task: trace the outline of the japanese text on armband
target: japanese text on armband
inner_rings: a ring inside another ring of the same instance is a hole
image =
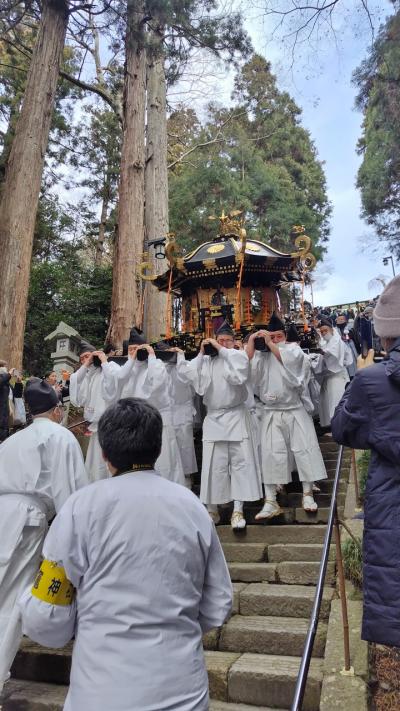
[[[41,565],[34,582],[31,592],[32,595],[45,602],[56,605],[67,606],[72,604],[75,594],[75,590],[71,582],[67,579],[65,571],[63,567],[58,566],[56,562],[44,560]]]

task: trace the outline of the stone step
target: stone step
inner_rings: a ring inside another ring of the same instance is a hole
[[[69,680],[71,664],[72,642],[60,649],[54,649],[40,646],[27,638],[23,638],[20,648],[17,654],[12,667],[11,672],[13,678],[45,683],[52,684],[68,684]]]
[[[297,618],[265,616],[245,616],[237,615],[222,627],[218,648],[222,651],[276,655],[301,656],[309,624],[307,619]],[[318,626],[313,649],[313,656],[319,657],[323,656],[326,642],[327,624],[322,622]]]
[[[229,542],[264,543],[268,544],[279,543],[321,543],[324,539],[326,527],[323,525],[310,526],[306,525],[277,525],[273,523],[262,524],[249,526],[242,531],[233,531],[231,526],[217,526],[217,533],[222,543]]]
[[[285,656],[277,656],[245,653],[236,660],[229,669],[228,690],[228,700],[238,703],[246,703],[254,706],[265,704],[272,707],[290,709],[300,664],[300,658]],[[323,662],[318,659],[312,659],[311,661],[304,701],[302,707],[303,711],[318,711],[321,691]]]
[[[275,563],[238,563],[234,562],[228,564],[228,566],[232,582],[276,582],[276,569],[277,567]]]
[[[262,562],[267,560],[266,554],[267,548],[266,544],[262,543],[254,543],[238,542],[236,543],[223,543],[222,546],[227,562]]]
[[[262,582],[305,585],[316,585],[319,571],[319,562],[284,561],[279,563],[228,563],[230,573],[232,582]],[[326,574],[326,585],[334,585],[335,581],[335,563],[332,561],[328,563]]]
[[[321,559],[323,548],[323,544],[305,544],[300,543],[296,544],[274,544],[267,546],[265,560],[269,562],[298,561],[313,562],[322,560]],[[329,560],[335,560],[335,545],[330,545]]]
[[[278,563],[276,567],[276,578],[277,582],[285,584],[306,585],[316,585],[320,566],[320,562],[308,562],[289,561]],[[332,587],[335,583],[335,563],[331,561],[327,565],[325,584]]]
[[[62,711],[68,690],[68,687],[64,685],[48,684],[39,682],[12,679],[5,684],[3,695],[0,698],[0,708],[4,711]]]
[[[290,617],[295,618],[310,618],[315,594],[315,588],[310,586],[261,583],[248,584],[240,591],[239,600],[239,609],[240,615],[249,616],[261,615]],[[330,605],[334,590],[329,587],[324,587],[321,607],[320,618],[325,619],[329,618]]]
[[[238,704],[226,702],[216,701],[210,698],[209,711],[285,711],[282,709],[273,709],[270,707],[250,706],[246,704]]]

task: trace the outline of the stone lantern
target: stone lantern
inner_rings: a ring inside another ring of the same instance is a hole
[[[79,333],[73,328],[61,321],[55,330],[44,339],[47,341],[56,341],[56,346],[55,351],[50,354],[54,365],[54,370],[57,374],[59,380],[60,379],[62,370],[66,370],[73,372],[79,363],[79,352],[81,337]]]

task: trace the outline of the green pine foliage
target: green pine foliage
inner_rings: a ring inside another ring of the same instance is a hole
[[[362,545],[361,539],[357,537],[356,539],[349,538],[342,544],[342,552],[345,577],[353,583],[356,587],[361,588],[363,580],[363,568]]]
[[[362,134],[358,144],[358,150],[363,159],[358,174],[357,185],[360,189],[362,202],[362,215],[367,222],[374,227],[380,239],[385,242],[385,249],[389,249],[396,257],[400,258],[400,242],[399,238],[400,220],[400,11],[389,19],[380,32],[372,48],[369,56],[354,73],[353,80],[359,91],[356,104],[362,111],[364,116]]]
[[[359,485],[360,495],[362,499],[365,497],[365,492],[370,462],[370,457],[371,453],[370,450],[364,450],[357,460],[357,469],[359,480]]]
[[[304,224],[313,243],[313,251],[318,259],[324,252],[329,230],[328,221],[331,210],[327,197],[324,172],[309,134],[300,124],[300,110],[286,92],[280,92],[268,62],[259,55],[253,55],[237,74],[233,96],[233,106],[228,109],[210,105],[206,122],[200,128],[198,118],[184,110],[181,123],[176,112],[171,118],[172,133],[176,134],[176,127],[186,130],[187,150],[192,146],[200,146],[188,159],[176,164],[171,171],[169,183],[170,197],[170,224],[187,250],[191,249],[201,242],[215,235],[215,225],[207,220],[208,215],[219,215],[222,209],[242,208],[246,213],[248,235],[268,242],[278,249],[289,251],[293,247],[289,236],[293,224]],[[169,150],[174,156],[174,145]]]

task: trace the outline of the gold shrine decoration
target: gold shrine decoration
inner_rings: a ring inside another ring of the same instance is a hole
[[[176,236],[174,232],[169,232],[166,236],[165,254],[168,261],[171,269],[176,266],[177,262],[178,254],[181,252],[176,241]]]
[[[290,253],[292,257],[298,257],[302,263],[304,268],[308,270],[313,269],[316,264],[316,259],[310,250],[312,243],[310,237],[306,235],[304,226],[294,226],[291,233],[297,235],[295,242],[296,247],[298,247],[298,251]]]
[[[140,278],[144,281],[153,281],[157,278],[158,274],[145,274],[146,270],[152,268],[152,263],[148,260],[149,256],[148,252],[143,252],[142,258],[143,260],[137,269],[137,272]]]
[[[242,210],[234,210],[230,212],[226,215],[223,209],[220,217],[214,216],[209,216],[208,220],[219,220],[220,225],[219,228],[219,236],[233,236],[237,237],[242,238],[241,232],[243,225],[243,220],[236,219],[242,214]]]

